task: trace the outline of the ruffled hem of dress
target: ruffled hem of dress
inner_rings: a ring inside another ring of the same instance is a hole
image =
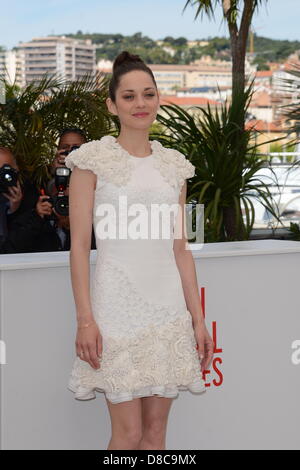
[[[175,398],[179,395],[179,391],[189,391],[192,393],[197,394],[204,393],[206,390],[205,381],[202,379],[198,379],[194,382],[184,385],[183,384],[177,385],[172,384],[162,385],[146,386],[137,390],[119,393],[114,393],[106,392],[103,388],[95,387],[86,387],[81,385],[79,380],[71,376],[67,388],[75,394],[75,399],[80,400],[88,400],[96,398],[96,391],[104,393],[107,399],[114,404],[132,400],[138,398],[157,395],[162,397],[171,398]]]

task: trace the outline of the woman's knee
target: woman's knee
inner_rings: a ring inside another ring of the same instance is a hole
[[[128,424],[125,426],[116,426],[112,428],[112,432],[113,438],[115,438],[119,440],[126,441],[128,444],[133,446],[134,449],[138,444],[142,437],[142,431],[141,427],[137,424],[129,425]]]
[[[149,438],[153,439],[157,439],[164,438],[166,432],[167,424],[166,419],[159,417],[156,417],[149,419],[144,423],[143,430],[143,437],[147,436]]]

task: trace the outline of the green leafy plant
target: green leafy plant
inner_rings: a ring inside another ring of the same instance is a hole
[[[290,238],[290,239],[296,241],[300,241],[300,228],[299,224],[291,222],[290,223],[289,231],[291,235]]]
[[[107,94],[107,79],[100,75],[96,77],[88,74],[79,80],[72,82],[68,82],[60,78],[45,75],[40,81],[30,83],[21,89],[15,84],[10,84],[3,76],[1,80],[5,90],[5,103],[0,105],[0,145],[8,147],[13,151],[20,169],[21,179],[23,175],[33,180],[39,186],[50,177],[50,166],[55,154],[56,142],[61,131],[67,127],[80,127],[85,131],[88,140],[100,138],[110,132],[113,121],[106,108],[105,101]]]
[[[245,129],[236,125],[237,119],[243,121],[253,93],[253,82],[232,104],[223,103],[218,109],[192,107],[199,111],[193,115],[189,112],[176,105],[161,105],[162,114],[158,114],[157,121],[165,126],[165,133],[161,135],[151,135],[167,147],[176,148],[187,156],[196,168],[195,177],[188,182],[187,203],[204,204],[205,242],[211,242],[248,239],[255,219],[255,209],[250,196],[260,201],[267,210],[278,220],[278,216],[274,210],[274,202],[268,186],[256,173],[269,163],[258,155],[258,146],[255,142],[253,129]],[[244,211],[245,221],[243,220],[242,205]],[[270,169],[276,180],[274,171]]]

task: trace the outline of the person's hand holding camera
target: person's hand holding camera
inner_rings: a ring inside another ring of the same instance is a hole
[[[16,211],[19,207],[21,203],[23,196],[23,194],[21,186],[19,180],[17,182],[17,186],[9,186],[8,188],[8,192],[4,192],[2,193],[9,201],[9,213],[12,213]]]
[[[53,164],[53,168],[55,169],[58,167],[64,166],[65,164],[65,159],[68,154],[79,147],[79,145],[72,145],[71,148],[67,149],[58,149],[56,152]]]
[[[67,149],[60,149],[62,150],[57,150],[54,161],[54,168],[61,166],[65,164],[65,158],[67,155],[68,151],[65,150]]]
[[[45,215],[51,215],[52,211],[52,205],[46,200],[51,196],[41,195],[36,205],[36,211],[40,217],[44,218]]]

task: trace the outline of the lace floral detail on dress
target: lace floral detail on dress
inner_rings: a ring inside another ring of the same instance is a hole
[[[72,151],[65,159],[65,165],[72,170],[76,166],[82,169],[88,169],[93,171],[100,179],[114,184],[118,186],[126,185],[129,181],[135,166],[132,156],[117,142],[115,137],[110,135],[102,137],[100,140],[94,140],[83,144],[77,149]],[[159,170],[164,179],[172,186],[181,188],[185,179],[193,177],[195,173],[195,168],[187,158],[180,152],[176,150],[163,147],[160,142],[155,140],[150,141],[152,152],[154,167]]]
[[[97,175],[97,171],[99,167],[99,164],[96,153],[97,145],[98,141],[95,140],[82,144],[79,148],[72,151],[65,157],[65,166],[70,169],[73,170],[75,166],[79,167],[81,169],[88,169],[94,171]]]
[[[171,186],[181,188],[183,185],[186,178],[192,178],[195,174],[195,166],[186,158],[184,154],[174,149],[170,149],[162,147],[163,151],[160,152],[160,158],[155,160],[154,165],[159,170],[166,181],[168,181]]]
[[[116,152],[111,145],[110,136],[106,136],[98,140],[91,141],[81,145],[78,149],[72,151],[65,159],[65,165],[72,170],[76,166],[82,169],[88,169],[93,171],[99,178],[119,186],[126,185],[130,178],[135,164],[123,154],[125,153]]]
[[[174,397],[178,396],[178,390],[189,390],[195,393],[201,393],[206,390],[195,345],[195,339],[191,331],[191,319],[187,316],[182,316],[167,322],[164,326],[151,326],[144,329],[135,337],[123,337],[121,341],[108,337],[103,339],[103,350],[99,369],[94,369],[86,362],[76,357],[70,377],[68,388],[75,393],[75,398],[82,400],[95,398],[95,391],[105,392],[106,396],[111,402],[116,403],[131,400],[136,397],[157,394],[161,396]]]
[[[159,326],[164,324],[169,321],[173,321],[175,317],[192,316],[186,309],[186,304],[174,305],[150,302],[141,296],[135,285],[131,280],[120,263],[106,257],[102,260],[99,260],[98,269],[96,268],[93,282],[91,299],[94,312],[99,312],[96,318],[104,334],[109,334],[117,338],[125,335],[130,336],[138,334],[138,331],[151,326],[155,324]],[[101,313],[102,311],[106,313],[102,317]]]
[[[116,139],[115,137],[111,136],[106,136],[101,139],[103,141],[112,147],[117,153],[125,155],[130,158],[132,155],[122,147]],[[156,140],[151,140],[150,143],[152,154],[153,155],[159,151],[159,150],[165,148]],[[144,158],[142,157],[135,157],[138,158]]]

